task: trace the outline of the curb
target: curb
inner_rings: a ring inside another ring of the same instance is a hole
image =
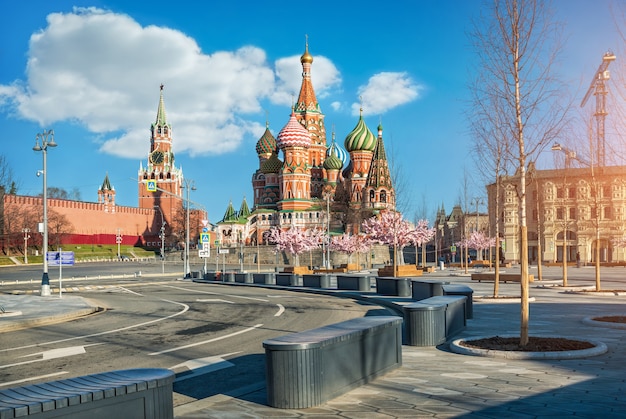
[[[104,311],[106,309],[99,307],[92,307],[65,313],[54,315],[44,318],[36,318],[21,320],[12,320],[10,324],[4,325],[0,324],[0,333],[14,331],[29,328],[52,324],[66,321]]]
[[[493,336],[472,336],[474,337],[457,339],[450,343],[450,350],[455,353],[465,355],[481,356],[486,357],[524,360],[527,359],[550,359],[554,360],[563,359],[571,359],[591,357],[603,354],[608,351],[608,347],[602,342],[586,340],[577,338],[571,338],[574,339],[584,341],[594,345],[594,348],[572,351],[533,352],[517,351],[506,351],[472,348],[460,345],[462,341],[469,340],[476,340]],[[518,337],[518,335],[501,335],[501,337]],[[556,337],[554,336],[545,336],[548,337]]]

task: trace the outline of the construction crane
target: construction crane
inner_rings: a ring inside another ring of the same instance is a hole
[[[575,151],[565,147],[558,143],[554,143],[554,144],[551,148],[552,151],[562,151],[565,155],[565,168],[568,169],[570,168],[572,160],[576,160],[583,164],[583,165],[587,167],[591,167],[590,163],[582,157],[579,157]]]
[[[601,166],[605,166],[605,119],[607,115],[606,106],[606,97],[608,92],[605,82],[611,77],[608,68],[609,64],[617,57],[611,52],[607,52],[604,56],[601,64],[596,72],[589,88],[581,103],[583,108],[592,94],[596,96],[596,109],[594,115],[596,119],[597,145],[597,163]]]

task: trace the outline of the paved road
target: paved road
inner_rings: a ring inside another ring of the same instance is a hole
[[[510,359],[463,355],[451,352],[449,344],[424,348],[403,346],[403,367],[315,408],[291,410],[272,409],[266,405],[265,384],[252,381],[245,387],[221,391],[217,394],[175,408],[176,418],[266,418],[270,417],[351,418],[463,417],[480,418],[565,418],[626,418],[626,330],[599,326],[588,319],[607,314],[625,314],[626,297],[619,292],[596,293],[592,294],[578,292],[582,286],[593,287],[593,269],[570,270],[569,283],[580,287],[559,288],[560,268],[547,268],[544,273],[546,281],[531,285],[530,330],[531,334],[569,337],[604,342],[608,348],[608,352],[589,358],[566,356],[561,359]],[[458,337],[464,338],[500,334],[519,333],[519,301],[513,298],[500,302],[479,297],[491,295],[492,284],[474,282],[457,271],[446,270],[428,276],[471,286],[475,291],[474,317]],[[626,270],[622,267],[602,270],[603,288],[615,290],[625,289]],[[514,297],[519,294],[519,284],[501,284],[501,295]],[[214,375],[207,374],[201,384],[210,381]],[[206,289],[211,290],[215,285],[206,284]]]
[[[208,287],[188,281],[162,281],[154,283],[144,278],[144,282],[99,288],[92,284],[66,290],[62,297],[40,297],[35,294],[2,296],[0,302],[9,311],[28,310],[27,305],[69,305],[79,309],[78,294],[96,306],[106,308],[103,312],[71,321],[16,331],[4,331],[0,340],[0,386],[11,386],[18,382],[35,383],[58,377],[66,378],[118,369],[145,367],[170,368],[178,374],[175,389],[175,406],[184,403],[264,380],[263,340],[285,334],[317,327],[365,315],[370,308],[352,301],[259,288]],[[0,332],[4,322],[16,321],[20,316],[0,320]],[[213,372],[209,381],[204,373]]]

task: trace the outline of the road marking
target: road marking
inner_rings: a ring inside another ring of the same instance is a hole
[[[168,287],[185,291],[201,293],[213,295],[220,295],[233,298],[237,298],[257,301],[268,302],[268,300],[259,298],[237,295],[225,294],[207,291],[205,291],[194,289],[190,289],[168,285],[165,285]]]
[[[263,324],[258,324],[254,326],[230,334],[215,338],[204,341],[194,343],[186,345],[165,350],[148,354],[152,356],[155,355],[159,355],[184,349],[197,346],[206,344],[229,338],[234,336],[248,332],[253,331],[263,326]]]
[[[277,317],[283,314],[285,310],[284,306],[280,305],[282,304],[277,304],[277,305],[279,308],[278,312],[273,316],[276,317]]]
[[[14,386],[17,384],[19,384],[30,381],[41,380],[60,375],[63,375],[69,373],[65,371],[60,371],[62,372],[53,373],[35,377],[31,377],[19,380],[8,382],[0,383],[0,386]]]
[[[23,356],[20,358],[35,356],[41,356],[41,358],[10,364],[4,365],[0,365],[0,369],[22,365],[54,359],[59,358],[67,357],[86,353],[85,346],[75,346],[71,347],[59,348],[50,350],[28,355]]]
[[[141,323],[136,324],[120,328],[102,332],[67,338],[54,341],[33,344],[20,347],[10,348],[0,350],[0,352],[5,352],[25,349],[44,345],[48,345],[82,339],[110,334],[145,326],[173,318],[182,314],[188,311],[190,307],[186,304],[164,299],[159,300],[182,306],[185,308],[178,312],[165,317],[160,318]]]
[[[216,371],[234,366],[234,364],[224,359],[224,357],[231,356],[241,352],[233,352],[233,353],[190,360],[169,368],[169,369],[177,374],[177,377],[174,382],[178,382]],[[179,371],[184,368],[186,370]]]
[[[198,299],[195,301],[200,302],[220,302],[224,303],[235,304],[234,302],[221,299]]]
[[[135,295],[142,296],[142,295],[136,292],[130,290],[124,287],[119,286],[117,287],[124,291]]]

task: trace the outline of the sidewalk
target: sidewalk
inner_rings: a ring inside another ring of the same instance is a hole
[[[447,345],[426,348],[403,346],[403,367],[317,407],[297,410],[274,409],[266,405],[265,383],[254,383],[231,394],[222,394],[176,407],[175,418],[268,418],[272,417],[357,418],[412,418],[417,417],[536,418],[541,417],[626,418],[626,330],[599,326],[588,319],[595,316],[626,313],[624,295],[584,295],[568,292],[556,286],[556,280],[531,283],[530,334],[567,337],[602,342],[608,347],[608,352],[593,357],[577,358],[575,353],[564,354],[563,359],[511,359],[453,354]],[[428,276],[468,285],[474,289],[474,319],[468,320],[467,329],[455,338],[501,335],[519,335],[520,306],[518,298],[502,302],[481,298],[492,293],[493,284],[472,282],[467,276],[451,276],[445,270]],[[24,320],[34,326],[39,321],[60,321],[93,308],[82,297],[70,296],[43,298],[35,295],[0,295],[0,304],[6,311],[19,310],[22,314],[19,321],[6,315],[0,316],[0,332]],[[519,284],[500,284],[500,295],[519,295]]]

